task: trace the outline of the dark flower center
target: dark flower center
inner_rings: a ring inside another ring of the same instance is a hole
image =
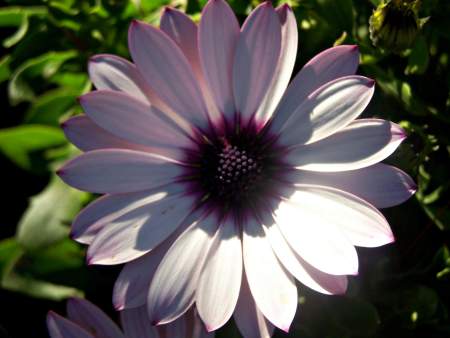
[[[258,200],[265,194],[269,193],[274,177],[278,175],[281,164],[279,153],[275,148],[274,142],[269,137],[265,137],[252,129],[224,133],[225,135],[209,137],[198,141],[199,151],[189,155],[187,160],[192,166],[188,176],[194,192],[199,194],[199,198],[207,203],[212,203],[215,207],[219,207],[224,213],[231,211],[235,213],[239,213],[252,206],[256,206]]]

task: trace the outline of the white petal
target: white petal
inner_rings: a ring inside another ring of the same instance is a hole
[[[318,172],[299,170],[294,173],[290,179],[292,183],[328,186],[338,189],[346,191],[365,200],[378,208],[385,208],[397,205],[402,203],[412,196],[415,192],[417,187],[413,180],[405,173],[399,169],[385,164],[380,163],[372,166],[356,170],[340,172]]]
[[[292,114],[285,124],[278,129],[275,123],[271,125],[271,132],[281,134],[279,141],[282,145],[292,146],[315,142],[329,136],[343,128],[362,113],[372,97],[374,90],[374,81],[370,79],[360,76],[348,76],[328,83],[319,88],[306,99]]]
[[[133,260],[143,255],[153,249],[160,243],[166,239],[172,232],[176,230],[193,209],[193,201],[190,197],[180,194],[168,194],[168,192],[163,190],[148,197],[147,203],[132,210],[112,221],[98,233],[89,248],[87,254],[89,264],[119,264]]]
[[[138,150],[148,152],[155,152],[155,149],[141,145],[135,144],[118,137],[96,125],[90,118],[85,115],[78,115],[68,119],[61,124],[65,135],[71,143],[72,143],[78,148],[83,151],[112,148],[127,149]]]
[[[192,67],[192,69],[201,89],[210,118],[214,121],[219,121],[220,115],[212,95],[210,86],[207,84],[202,68],[199,55],[197,25],[193,22],[191,18],[179,10],[167,7],[164,10],[160,25],[161,30],[165,32],[178,46],[184,54]],[[204,20],[204,16],[202,14],[202,21]]]
[[[126,263],[124,267],[116,280],[113,291],[113,302],[116,309],[121,310],[145,305],[147,296],[151,281],[157,268],[173,241],[168,239],[143,256],[130,262]]]
[[[350,241],[353,245],[367,247],[375,247],[387,244],[394,241],[394,237],[387,221],[383,215],[374,207],[365,201],[352,194],[340,190],[324,187],[317,186],[297,185],[298,190],[292,198],[297,203],[305,204],[305,199],[309,199],[308,204],[320,203],[320,210],[326,210],[326,214],[331,216],[324,222],[332,222]],[[310,205],[304,205],[312,212],[314,208]]]
[[[275,129],[284,124],[287,120],[309,95],[324,84],[341,77],[355,74],[359,61],[359,54],[358,47],[353,45],[342,45],[330,48],[318,54],[308,62],[294,78],[286,91],[274,114],[274,119],[273,123]]]
[[[207,331],[213,331],[224,325],[232,315],[238,298],[241,283],[242,269],[242,255],[241,240],[238,227],[234,220],[230,219],[222,224],[215,235],[210,249],[208,253],[208,257],[203,268],[196,293],[196,304],[199,314],[206,326]]]
[[[276,326],[287,333],[295,314],[297,306],[297,290],[293,278],[286,272],[277,259],[265,235],[261,224],[253,218],[248,220],[244,223],[243,244],[243,254],[245,270],[250,289],[257,306],[264,316]]]
[[[244,338],[270,338],[274,330],[274,326],[266,319],[256,305],[249,288],[247,279],[244,273],[239,297],[235,310],[234,317],[237,327]]]
[[[281,43],[281,24],[277,14],[269,2],[265,2],[257,7],[247,18],[242,28],[236,48],[233,70],[233,92],[235,100],[236,108],[245,123],[249,121],[255,114],[271,83],[277,66],[280,53]]]
[[[146,153],[138,151],[113,149],[106,149],[104,150],[96,150],[85,153],[67,162],[57,173],[61,178],[66,183],[81,190],[99,193],[122,193],[147,190],[156,187],[173,182],[177,177],[183,173],[183,168],[168,159],[155,154]]]
[[[144,102],[148,101],[147,93],[149,92],[148,87],[134,65],[130,62],[115,55],[101,54],[93,56],[89,61],[88,68],[90,79],[98,90],[107,89],[126,93]]]
[[[305,261],[297,254],[292,250],[282,234],[277,224],[273,224],[269,226],[264,225],[264,229],[274,251],[280,261],[287,270],[299,281],[306,286],[316,291],[326,294],[341,294],[345,293],[347,286],[347,277],[327,274],[321,271],[316,269]]]
[[[76,324],[55,313],[50,311],[47,316],[47,325],[49,333],[51,338],[95,338],[83,328]]]
[[[136,66],[129,61],[115,55],[103,54],[93,56],[89,61],[88,68],[90,78],[97,90],[112,90],[126,93],[144,102],[149,102],[154,106],[169,114],[174,114],[170,109],[147,84],[137,69]]]
[[[106,195],[103,196],[91,203],[79,213],[73,222],[71,232],[71,237],[81,243],[87,244],[91,244],[94,238],[102,228],[110,222],[127,213],[139,207],[148,203],[154,193],[162,191],[161,189],[155,189],[155,191],[151,190],[140,192],[120,194]]]
[[[203,10],[199,28],[199,44],[200,56],[206,80],[210,87],[219,109],[229,120],[234,116],[235,112],[232,83],[233,62],[237,40],[239,36],[239,24],[232,10],[224,0],[209,1]]]
[[[170,37],[160,30],[142,22],[133,21],[130,27],[129,34],[129,48],[132,56],[139,70],[148,84],[159,96],[162,100],[178,114],[186,120],[201,128],[206,128],[208,125],[208,115],[199,86],[188,61],[180,49]]]
[[[158,266],[169,249],[174,242],[186,229],[193,221],[198,219],[199,212],[192,212],[183,222],[171,235],[154,249],[147,253],[143,256],[127,263],[122,270],[118,277],[114,286],[113,295],[113,302],[116,309],[121,310],[124,308],[134,308],[145,304],[146,302],[151,282]]]
[[[161,111],[147,103],[136,99],[125,93],[101,90],[88,93],[79,98],[80,103],[87,115],[97,124],[102,128],[121,138],[133,143],[139,144],[153,148],[158,154],[176,159],[181,159],[184,155],[183,148],[190,148],[193,144],[191,140],[184,134],[182,130]]]
[[[127,338],[161,338],[157,331],[157,328],[154,327],[149,320],[145,305],[137,308],[127,309],[120,312],[121,323],[125,334]]]
[[[278,62],[272,82],[257,112],[256,117],[257,121],[263,124],[271,117],[274,111],[286,89],[289,83],[295,63],[297,53],[298,41],[298,32],[296,18],[291,8],[286,3],[276,9],[278,15],[281,23],[281,48]]]
[[[176,319],[188,310],[195,300],[195,293],[202,268],[215,232],[218,226],[218,222],[217,218],[210,215],[200,221],[196,222],[183,233],[175,242],[169,250],[161,262],[156,272],[151,284],[147,301],[149,314],[151,322],[155,324],[166,324]]]
[[[370,166],[382,161],[394,152],[400,144],[406,137],[405,133],[402,128],[395,124],[387,121],[375,119],[361,119],[353,122],[347,127],[335,134],[318,142],[295,148],[286,157],[287,161],[291,163],[298,169],[300,169],[323,172],[332,172],[354,170]]]
[[[97,336],[116,338],[125,338],[118,326],[101,310],[97,306],[86,300],[78,298],[72,298],[68,300],[67,309],[68,318],[82,327],[87,329],[90,332],[95,332]]]
[[[176,43],[192,66],[193,68],[199,66],[199,59],[197,41],[197,26],[186,14],[176,9],[168,7],[165,7],[160,24],[160,29],[165,33]]]
[[[335,275],[356,274],[358,270],[358,260],[356,251],[353,245],[367,245],[372,242],[373,246],[385,244],[392,241],[392,234],[385,219],[376,209],[357,197],[339,190],[325,187],[301,185],[297,187],[287,201],[280,203],[278,208],[275,212],[275,220],[289,245],[307,262],[316,268],[326,273]]]

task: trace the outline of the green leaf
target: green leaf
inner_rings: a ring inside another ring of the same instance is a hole
[[[35,277],[48,277],[51,272],[59,276],[67,276],[67,272],[75,268],[80,268],[83,264],[83,251],[75,243],[70,240],[63,241],[54,246],[47,249],[35,252],[31,255],[27,255],[15,238],[10,238],[0,242],[0,286],[5,289],[22,293],[34,297],[55,300],[59,300],[74,296],[83,296],[83,292],[76,288],[63,285],[58,283],[50,282],[46,279]]]
[[[69,235],[69,225],[82,206],[87,194],[71,188],[62,182],[57,176],[53,176],[52,180],[45,190],[39,194],[31,198],[31,203],[19,223],[16,236],[20,244],[28,250],[34,250],[48,246]]]
[[[33,15],[43,15],[47,13],[46,8],[37,6],[35,7],[7,7],[0,10],[0,27],[19,27],[17,31],[11,36],[7,38],[3,41],[3,46],[6,48],[10,48],[21,40],[26,34],[28,30],[29,26],[29,17]]]
[[[4,81],[9,79],[11,73],[10,66],[11,60],[11,56],[9,55],[5,55],[4,57],[0,59],[0,83],[4,82]]]
[[[344,31],[350,34],[352,32],[354,17],[352,0],[343,0],[339,1],[331,0],[317,0],[318,6],[319,4],[318,10],[321,16],[326,19],[327,24],[331,26],[336,29],[339,36]]]
[[[28,31],[29,25],[28,15],[24,15],[24,16],[18,30],[12,35],[3,41],[3,47],[8,48],[12,47],[22,39]]]
[[[371,304],[363,300],[355,299],[347,297],[336,297],[331,304],[331,308],[333,319],[337,327],[339,327],[347,334],[344,336],[355,337],[369,337],[375,333],[380,323],[379,315],[375,307]]]
[[[34,58],[29,59],[16,69],[12,76],[8,86],[8,93],[11,104],[14,105],[24,101],[32,101],[35,97],[35,92],[30,80],[40,77],[46,80],[48,79],[56,73],[62,64],[68,60],[77,56],[77,52],[72,50],[61,52],[49,52]]]
[[[23,251],[19,244],[15,238],[8,238],[0,241],[0,280],[11,270],[12,266],[17,259],[22,255]]]
[[[416,40],[415,44],[408,58],[408,64],[405,70],[405,75],[419,74],[423,74],[426,70],[428,66],[429,62],[429,56],[428,47],[425,39],[423,36],[419,36]]]
[[[62,300],[71,297],[83,297],[83,292],[73,287],[69,287],[39,280],[26,276],[22,276],[17,274],[12,271],[1,280],[1,286],[6,289],[13,291],[20,292],[32,297],[39,298],[48,299],[56,301]]]
[[[25,121],[27,123],[32,123],[49,125],[58,126],[60,117],[69,112],[69,109],[74,107],[76,103],[76,98],[81,94],[78,92],[73,90],[69,90],[65,88],[59,88],[47,92],[41,96],[37,97],[29,109],[26,114]]]
[[[22,21],[25,14],[24,13],[23,8],[19,7],[7,7],[3,8],[0,8],[0,27],[16,27],[20,25]]]
[[[46,8],[42,6],[34,6],[22,7],[13,6],[9,7],[0,8],[0,27],[16,27],[20,26],[22,22],[24,17],[28,15],[45,15],[47,12]]]
[[[33,157],[38,153],[50,148],[63,145],[67,142],[62,131],[58,128],[39,125],[21,125],[23,126],[14,127],[0,130],[0,151],[18,166],[29,171],[33,169]]]

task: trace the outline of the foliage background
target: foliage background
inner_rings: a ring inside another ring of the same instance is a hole
[[[90,90],[91,85],[86,75],[86,64],[89,57],[97,53],[113,53],[129,58],[126,38],[129,21],[135,17],[157,25],[163,5],[171,5],[183,9],[196,20],[206,0],[45,0],[6,0],[0,11],[0,93],[1,97],[0,130],[0,158],[2,203],[0,225],[0,337],[46,337],[45,316],[50,308],[64,314],[65,298],[75,295],[86,296],[116,318],[111,305],[111,286],[120,267],[87,267],[84,262],[85,248],[68,239],[69,225],[74,215],[93,197],[67,187],[52,173],[60,163],[78,151],[64,139],[59,123],[80,110],[75,97]],[[335,44],[358,43],[362,54],[360,73],[377,80],[376,94],[365,115],[386,118],[399,123],[408,130],[409,138],[388,161],[407,171],[420,185],[416,196],[401,206],[383,210],[397,238],[395,244],[370,250],[359,249],[361,268],[359,276],[351,277],[349,291],[345,296],[323,296],[299,286],[300,305],[289,337],[450,337],[449,303],[450,297],[449,211],[450,93],[450,3],[446,0],[424,0],[419,15],[431,17],[411,49],[399,55],[373,48],[368,37],[368,21],[377,0],[292,0],[300,31],[300,50],[296,66],[296,71],[314,54]],[[257,1],[229,0],[241,22]],[[230,323],[218,333],[219,337],[238,337],[234,324]],[[277,337],[286,336],[277,331]]]

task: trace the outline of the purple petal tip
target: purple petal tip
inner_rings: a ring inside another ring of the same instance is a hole
[[[57,316],[56,312],[52,311],[54,310],[49,310],[47,314],[48,317],[52,317],[53,318]]]
[[[56,175],[60,176],[60,178],[63,174],[64,176],[64,172],[63,168],[60,168],[55,171]]]
[[[284,326],[282,327],[279,328],[286,333],[289,333],[290,326]]]
[[[72,229],[69,233],[69,237],[70,239],[75,240],[77,236],[77,233],[73,230]]]
[[[211,326],[205,325],[205,328],[207,332],[211,332],[215,330],[215,328]]]
[[[121,311],[125,309],[125,308],[124,304],[114,304],[114,309],[117,311]]]

